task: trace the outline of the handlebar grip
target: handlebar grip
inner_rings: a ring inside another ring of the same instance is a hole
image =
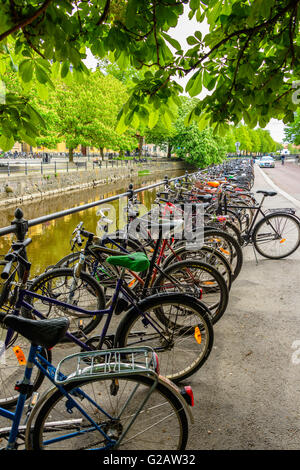
[[[82,240],[79,232],[78,234],[77,232],[76,237],[76,241],[79,246],[82,246]]]
[[[1,274],[1,278],[4,280],[7,280],[9,276],[10,272],[13,262],[13,260],[12,260],[8,262],[5,266]]]

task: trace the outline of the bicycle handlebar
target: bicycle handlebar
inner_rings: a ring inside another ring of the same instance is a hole
[[[9,277],[10,272],[14,261],[19,260],[24,262],[27,261],[23,259],[20,255],[21,251],[25,249],[32,241],[32,238],[28,238],[22,242],[15,242],[11,245],[14,251],[12,253],[8,253],[4,258],[7,262],[1,274],[1,278],[6,281]],[[19,248],[16,251],[15,248]]]
[[[12,261],[8,261],[3,270],[1,274],[1,277],[3,280],[7,280],[9,276],[10,272],[14,259],[10,260]]]

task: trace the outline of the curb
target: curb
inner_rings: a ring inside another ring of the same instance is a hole
[[[257,168],[266,181],[273,189],[291,202],[297,207],[300,208],[300,201],[296,199],[295,198],[284,191],[276,185],[273,182],[258,166]]]

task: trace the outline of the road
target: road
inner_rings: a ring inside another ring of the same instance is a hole
[[[189,380],[195,395],[195,422],[191,430],[189,442],[189,449],[218,450],[292,450],[299,449],[300,435],[300,421],[299,417],[300,399],[300,291],[299,287],[300,273],[300,248],[287,259],[275,261],[264,259],[258,255],[257,264],[252,246],[244,249],[244,263],[241,273],[232,286],[228,308],[221,320],[215,326],[215,340],[213,352],[204,366]],[[292,196],[297,195],[297,168],[290,172],[287,164],[283,170],[278,164],[278,168],[262,171],[257,168],[254,190],[275,190],[264,178],[264,173],[280,182],[287,191],[290,184]],[[265,199],[265,208],[288,207],[295,207],[300,216],[300,208],[284,197],[279,195]]]
[[[296,199],[300,201],[300,164],[293,162],[286,161],[284,165],[281,164],[281,162],[276,162],[275,168],[263,169],[264,174],[268,176],[272,181],[273,183]]]

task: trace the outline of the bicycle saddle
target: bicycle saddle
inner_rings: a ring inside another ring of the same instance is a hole
[[[11,328],[29,340],[33,344],[49,349],[56,345],[65,335],[69,326],[69,318],[57,318],[41,320],[33,320],[15,316],[16,315],[6,315],[6,316],[3,322],[7,327]]]
[[[106,261],[112,265],[125,267],[135,272],[139,272],[147,270],[150,266],[150,262],[148,258],[144,253],[140,252],[135,252],[137,253],[133,253],[126,255],[122,255],[112,256],[108,257]]]
[[[261,193],[265,196],[273,196],[277,195],[277,192],[273,191],[267,191],[259,190],[255,192],[260,193]]]

